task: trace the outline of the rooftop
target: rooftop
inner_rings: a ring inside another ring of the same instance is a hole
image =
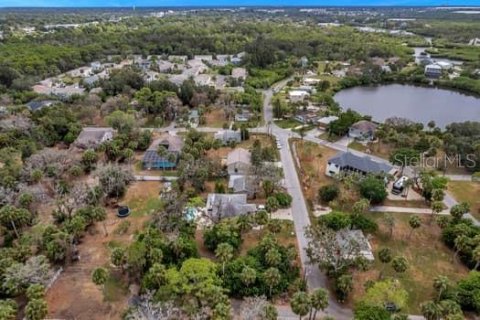
[[[368,156],[358,156],[350,152],[340,152],[333,157],[328,160],[329,163],[335,164],[342,168],[347,167],[353,168],[367,173],[386,173],[390,172],[393,168],[392,166],[386,163],[378,162],[373,160]]]
[[[234,163],[241,162],[248,164],[250,164],[251,160],[251,155],[250,151],[247,150],[242,148],[236,148],[228,154],[227,159],[227,165]]]

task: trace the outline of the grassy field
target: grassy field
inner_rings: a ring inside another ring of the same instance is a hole
[[[409,239],[410,229],[408,224],[409,214],[392,214],[396,222],[393,235],[391,238],[388,229],[383,222],[384,213],[372,213],[367,215],[376,220],[380,227],[370,240],[376,259],[371,269],[365,272],[356,272],[354,276],[354,289],[351,304],[358,300],[364,293],[364,285],[367,280],[377,280],[383,267],[382,263],[377,258],[377,254],[380,249],[386,247],[390,248],[395,255],[403,255],[408,261],[409,266],[404,275],[397,275],[390,265],[385,268],[384,277],[397,277],[409,294],[407,310],[402,311],[412,314],[420,314],[420,304],[434,297],[433,280],[437,275],[445,275],[453,281],[457,281],[468,273],[468,269],[460,263],[453,259],[454,253],[440,241],[441,229],[434,223],[429,224],[429,217],[422,217],[423,221],[422,225]]]
[[[284,129],[288,129],[297,127],[298,126],[302,125],[301,123],[293,119],[283,119],[281,120],[276,120],[275,123],[278,126]]]
[[[470,209],[471,214],[477,218],[480,218],[480,182],[458,181],[450,181],[448,184],[448,189],[455,199],[460,202],[466,202],[470,204],[471,210]]]
[[[222,128],[225,123],[227,123],[227,120],[224,113],[223,109],[217,108],[212,108],[211,110],[205,113],[205,123],[203,126],[207,127]]]
[[[129,188],[122,202],[122,204],[128,205],[132,212],[132,216],[142,216],[150,214],[157,210],[161,209],[162,203],[159,197],[159,193],[162,186],[160,182],[156,181],[143,181],[133,183]]]

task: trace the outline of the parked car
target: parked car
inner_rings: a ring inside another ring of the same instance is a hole
[[[406,185],[406,183],[409,179],[408,177],[404,176],[401,177],[395,181],[392,187],[392,194],[397,195],[401,194],[404,190]]]

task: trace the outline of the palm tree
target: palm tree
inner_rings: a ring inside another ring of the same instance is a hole
[[[272,297],[273,286],[274,287],[276,286],[280,283],[281,279],[281,275],[278,269],[273,267],[271,267],[265,271],[264,276],[265,281],[269,288],[269,296]]]
[[[318,310],[322,310],[321,311],[325,310],[328,306],[328,293],[325,289],[321,288],[320,288],[311,293],[310,298],[312,308],[314,309],[313,316],[310,313],[309,319],[316,319],[316,317]]]
[[[290,302],[291,307],[293,312],[297,315],[299,315],[299,319],[301,320],[303,316],[307,315],[312,307],[309,295],[305,292],[296,292],[293,296],[291,301]]]
[[[442,310],[441,310],[440,306],[433,301],[429,301],[421,305],[421,307],[422,315],[428,320],[439,320],[442,314]]]
[[[444,276],[438,276],[434,278],[433,286],[437,292],[438,293],[437,297],[437,301],[439,301],[440,300],[443,293],[448,289],[450,282],[448,278]]]
[[[455,261],[460,251],[463,251],[468,248],[470,244],[470,240],[467,236],[463,235],[459,235],[461,236],[456,237],[454,241],[454,245],[455,249],[454,257]]]
[[[408,199],[408,194],[410,189],[414,184],[414,180],[412,179],[407,179],[404,183],[404,195],[405,199]]]
[[[396,222],[394,216],[390,214],[385,214],[384,219],[385,224],[389,229],[389,233],[391,239],[393,236],[393,232],[395,225]]]
[[[457,204],[451,207],[450,211],[450,215],[452,216],[454,220],[459,221],[463,216],[465,214],[470,210],[470,207],[468,203],[459,203],[461,204]]]
[[[430,222],[434,219],[432,218],[443,210],[443,202],[441,201],[433,201],[431,205],[432,213],[431,215],[432,219],[430,221]]]
[[[477,262],[476,263],[474,269],[475,271],[480,265],[480,245],[477,245],[472,252],[472,259]]]
[[[380,261],[381,263],[382,261],[383,266],[379,274],[379,279],[381,279],[383,275],[386,265],[390,263],[392,260],[392,253],[390,249],[388,248],[382,248],[378,253],[378,257]]]
[[[226,262],[233,258],[234,248],[228,243],[222,243],[217,246],[217,247],[215,251],[215,256],[221,261],[222,265],[222,273],[224,276],[225,272],[225,266]]]
[[[392,261],[392,266],[395,271],[400,274],[400,273],[404,273],[407,269],[408,267],[408,263],[405,257],[401,256],[396,256]]]
[[[251,215],[242,215],[238,217],[237,221],[237,225],[239,229],[242,233],[246,231],[250,230],[253,224],[252,217]]]
[[[275,267],[279,265],[281,261],[281,257],[282,258],[279,251],[275,248],[272,248],[268,250],[265,255],[265,260],[267,263],[267,265],[271,267]]]
[[[441,309],[443,319],[464,319],[461,307],[460,306],[456,301],[448,299],[447,299],[440,301],[439,305]],[[455,318],[451,316],[453,316],[458,316]]]
[[[40,320],[45,319],[48,313],[48,309],[47,302],[43,299],[34,299],[30,301],[29,301],[25,309],[26,317],[26,319],[31,320]]]
[[[247,286],[247,287],[251,285],[255,282],[257,276],[256,274],[256,270],[250,267],[246,266],[242,269],[242,270],[240,274],[240,278],[243,284]]]
[[[421,220],[418,216],[414,215],[412,215],[409,219],[409,221],[408,222],[411,229],[407,239],[410,240],[411,237],[415,229],[419,228],[421,225]]]

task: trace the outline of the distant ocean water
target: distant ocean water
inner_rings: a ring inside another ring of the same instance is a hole
[[[141,7],[145,6],[152,7],[168,7],[173,6],[177,7],[186,6],[438,6],[442,5],[455,6],[480,6],[480,0],[358,0],[337,0],[333,1],[323,0],[300,0],[296,1],[288,0],[188,0],[0,0],[0,7],[133,7],[131,6]]]

